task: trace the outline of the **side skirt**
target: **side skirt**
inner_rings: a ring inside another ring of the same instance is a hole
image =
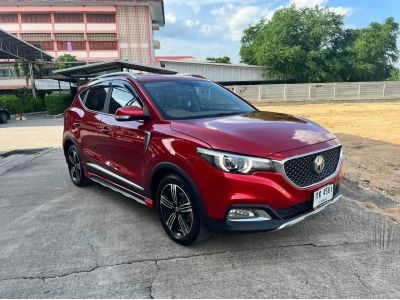
[[[135,195],[131,194],[135,192],[133,192],[129,191],[124,188],[117,185],[107,180],[106,180],[95,174],[91,174],[90,178],[91,180],[100,184],[114,191],[118,192],[127,197],[133,199],[139,203],[145,205],[147,205],[143,196],[136,195],[136,192]]]

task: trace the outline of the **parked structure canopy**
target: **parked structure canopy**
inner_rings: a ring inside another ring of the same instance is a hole
[[[98,75],[106,72],[115,71],[133,70],[152,73],[159,74],[167,74],[172,75],[178,72],[155,66],[139,64],[118,60],[113,61],[101,62],[83,65],[53,71],[54,74],[61,75],[67,77],[79,79],[80,78],[86,78],[84,79],[92,78]]]
[[[5,31],[0,28],[0,59],[20,59],[32,63],[36,61],[50,61],[53,57],[39,49],[28,43]]]

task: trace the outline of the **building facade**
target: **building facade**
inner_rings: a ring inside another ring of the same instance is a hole
[[[72,0],[56,0],[50,1],[38,0],[34,1],[24,0],[0,0],[0,28],[13,34],[46,52],[56,58],[65,53],[73,55],[80,61],[100,61],[118,59],[122,59],[144,64],[156,64],[154,50],[160,47],[160,43],[154,40],[153,32],[165,24],[163,0],[117,0],[113,1],[99,0],[86,0],[82,1]]]

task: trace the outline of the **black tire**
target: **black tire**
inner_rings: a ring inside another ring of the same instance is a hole
[[[8,117],[6,113],[4,112],[0,112],[0,124],[4,124],[8,122]]]
[[[82,160],[82,157],[78,149],[75,145],[71,145],[68,149],[67,154],[67,161],[69,173],[70,177],[72,181],[76,186],[81,187],[85,186],[90,182],[88,178],[85,176],[84,171]]]
[[[203,214],[200,205],[200,201],[188,183],[182,178],[173,174],[171,174],[164,177],[159,184],[157,190],[157,208],[162,226],[170,238],[177,243],[186,246],[196,243],[198,243],[208,238],[208,233],[204,225]],[[175,185],[175,202],[172,192]]]

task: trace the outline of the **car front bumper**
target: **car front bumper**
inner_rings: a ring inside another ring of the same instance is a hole
[[[289,218],[285,218],[277,211],[266,205],[234,205],[230,207],[233,208],[260,209],[268,213],[273,218],[270,220],[262,220],[257,218],[242,220],[229,220],[226,218],[222,221],[209,218],[206,221],[206,225],[210,230],[220,232],[233,232],[231,233],[240,232],[249,232],[272,231],[284,229],[318,213],[337,201],[342,197],[339,190],[339,186],[337,186],[334,196],[332,200],[319,207],[313,208],[311,207],[304,212]],[[308,201],[303,203],[305,204],[313,205]]]

